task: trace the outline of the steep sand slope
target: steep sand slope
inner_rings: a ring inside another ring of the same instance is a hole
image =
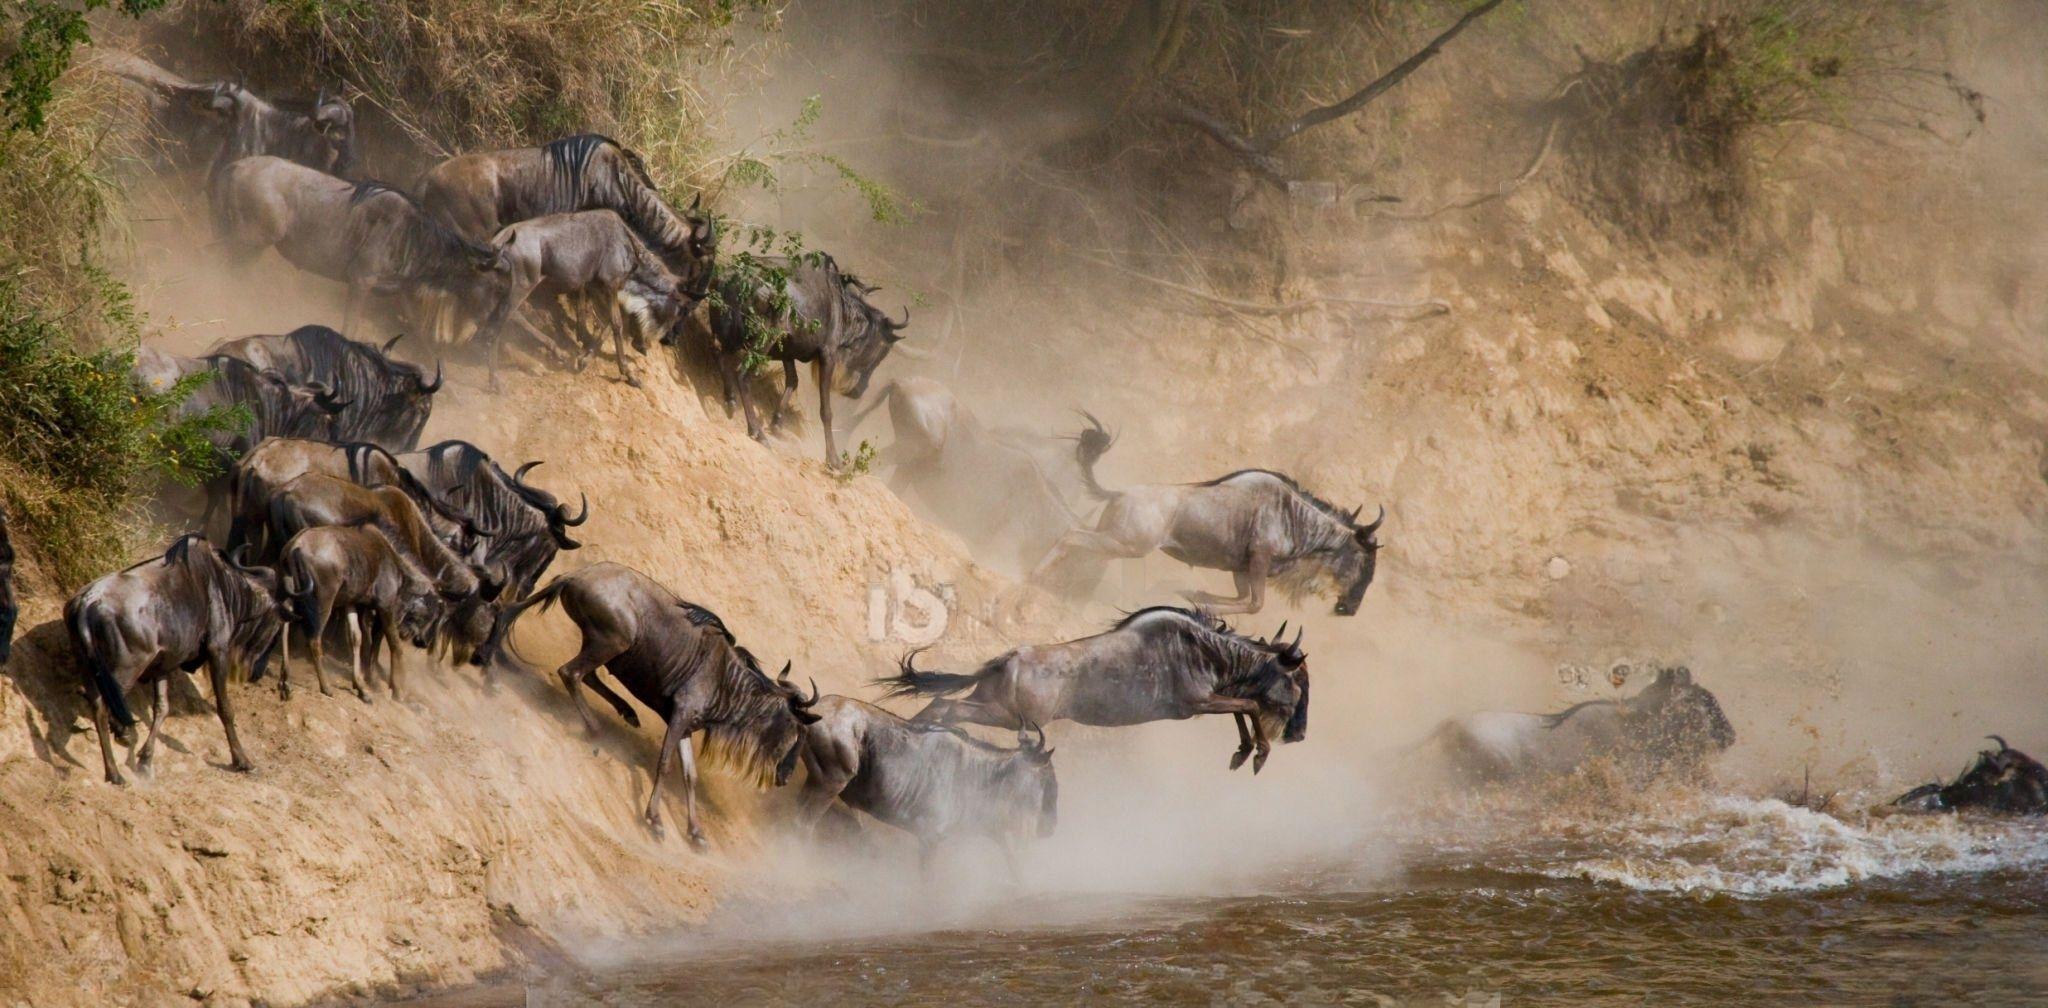
[[[0,863],[0,1004],[167,1004],[191,995],[215,1003],[294,1003],[332,994],[428,982],[448,985],[509,966],[553,937],[641,932],[679,926],[705,911],[731,864],[749,857],[751,789],[712,773],[708,818],[716,852],[695,855],[676,837],[656,843],[637,820],[654,745],[605,713],[606,731],[588,743],[552,676],[516,681],[487,696],[472,669],[415,671],[416,695],[399,704],[379,692],[373,705],[304,688],[287,704],[259,685],[232,692],[258,772],[229,774],[221,729],[196,691],[181,686],[155,779],[123,790],[102,783],[95,737],[81,711],[62,627],[47,622],[23,641],[0,683]],[[985,598],[990,583],[962,559],[957,544],[919,524],[871,477],[840,483],[817,466],[758,447],[656,366],[644,391],[587,376],[509,374],[512,393],[495,401],[468,384],[482,375],[454,368],[429,437],[465,435],[503,459],[548,458],[534,481],[591,495],[593,517],[578,533],[588,546],[559,557],[557,572],[602,559],[634,564],[715,609],[767,660],[789,659],[828,690],[847,689],[884,669],[902,645],[866,641],[868,585],[896,564]],[[521,625],[520,644],[537,661],[567,655],[566,620],[548,613]],[[60,599],[34,598],[23,625],[53,617]]]

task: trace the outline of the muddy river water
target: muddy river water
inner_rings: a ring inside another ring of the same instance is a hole
[[[2032,822],[1823,815],[1773,800],[1702,794],[1609,814],[1508,815],[1497,809],[1414,816],[1364,832],[1353,845],[1291,864],[1248,864],[1231,895],[1189,896],[1086,886],[1077,891],[991,892],[985,899],[935,909],[909,893],[915,879],[892,880],[903,892],[822,893],[726,906],[706,926],[662,948],[608,949],[589,971],[471,992],[436,1005],[610,1006],[798,1004],[1032,1005],[1078,1003],[1462,1005],[2048,1004],[2048,828]]]

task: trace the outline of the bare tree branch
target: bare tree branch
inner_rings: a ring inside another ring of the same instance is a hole
[[[1219,144],[1234,153],[1249,166],[1274,183],[1284,185],[1288,179],[1285,163],[1278,158],[1253,146],[1249,140],[1212,115],[1177,99],[1170,99],[1160,104],[1160,109],[1166,117],[1191,125],[1203,131]]]

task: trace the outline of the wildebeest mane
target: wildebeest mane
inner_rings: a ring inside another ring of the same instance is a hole
[[[1242,469],[1207,481],[1187,485],[1206,487],[1216,486],[1241,476],[1257,474],[1273,477],[1325,515],[1354,530],[1361,528],[1350,516],[1349,512],[1320,497],[1286,474],[1275,471],[1257,468]]]
[[[758,670],[758,662],[750,652],[736,645],[736,638],[718,615],[703,606],[684,600],[677,604],[684,610],[686,618],[695,626],[712,628],[717,632],[730,644],[734,644],[737,650]]]
[[[401,272],[410,279],[422,279],[429,276],[446,282],[460,279],[476,260],[493,254],[491,250],[468,239],[434,217],[409,193],[380,181],[365,180],[353,183],[348,202],[352,208],[388,193],[403,201],[406,211],[400,235]]]
[[[592,154],[597,150],[607,145],[617,150],[642,184],[654,189],[654,184],[643,160],[638,153],[605,134],[585,133],[557,139],[544,145],[543,150],[552,171],[573,191],[580,191],[586,183],[586,169]]]

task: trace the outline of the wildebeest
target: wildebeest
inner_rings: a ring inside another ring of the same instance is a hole
[[[877,455],[877,468],[888,466],[888,483],[899,496],[915,502],[980,550],[996,550],[1016,556],[1019,572],[1027,571],[1063,533],[1077,524],[1078,518],[1055,479],[1019,439],[988,428],[941,384],[928,378],[912,377],[891,380],[852,421],[851,430],[871,411],[887,405],[895,438]]]
[[[435,495],[489,537],[483,564],[502,573],[508,578],[502,598],[508,602],[527,598],[559,550],[575,550],[581,546],[566,530],[584,523],[590,510],[587,496],[580,496],[580,510],[572,515],[552,493],[526,482],[525,476],[541,462],[529,461],[508,476],[484,451],[465,441],[451,440],[397,456],[399,463]]]
[[[208,354],[233,356],[281,374],[292,383],[325,387],[349,404],[337,415],[330,440],[371,442],[397,452],[415,448],[431,413],[433,396],[442,387],[442,373],[438,361],[430,380],[423,368],[388,356],[400,337],[394,337],[382,346],[350,339],[332,328],[307,324],[282,335],[254,335],[220,342]]]
[[[306,529],[322,526],[373,525],[429,574],[437,590],[452,599],[465,599],[479,594],[486,581],[502,579],[480,577],[478,570],[436,536],[419,508],[403,490],[389,486],[370,488],[320,473],[309,472],[286,483],[271,495],[267,518],[268,531],[275,541],[286,542]]]
[[[1999,745],[1996,750],[1980,750],[1972,763],[1948,784],[1936,782],[1913,789],[1891,802],[1892,806],[1919,812],[1945,812],[1978,811],[2031,816],[2048,815],[2048,767],[2024,753],[2009,746],[2001,736],[1986,736]]]
[[[71,597],[64,608],[64,620],[90,696],[108,783],[125,783],[113,756],[110,717],[126,737],[136,720],[127,706],[126,691],[153,682],[155,700],[149,735],[137,757],[137,768],[147,771],[169,703],[169,673],[207,666],[217,709],[231,752],[231,770],[246,771],[253,767],[238,738],[229,698],[228,682],[248,670],[260,675],[290,613],[273,571],[243,566],[198,535],[186,535],[173,542],[163,555],[96,580]]]
[[[370,296],[445,294],[470,307],[491,303],[505,282],[505,266],[494,250],[467,239],[428,214],[406,193],[375,181],[351,182],[275,157],[246,157],[227,166],[211,185],[216,225],[225,244],[246,260],[271,247],[298,268],[348,285],[349,293],[344,325],[358,318]]]
[[[835,801],[916,836],[926,862],[940,845],[962,835],[982,835],[999,846],[1008,860],[1014,861],[1014,845],[1020,838],[1051,836],[1056,823],[1057,781],[1042,731],[1019,729],[1016,749],[1003,749],[968,737],[964,733],[915,724],[872,705],[844,696],[827,696],[811,710],[820,720],[803,728],[806,781],[800,798],[806,822],[817,823]]]
[[[645,821],[658,838],[662,835],[659,802],[662,777],[675,754],[681,758],[688,836],[693,845],[704,845],[695,804],[696,769],[690,738],[698,729],[707,729],[706,746],[757,772],[770,767],[776,787],[785,784],[799,757],[803,725],[814,723],[815,685],[809,698],[787,681],[788,665],[778,679],[770,679],[713,612],[681,599],[644,574],[616,564],[602,563],[560,576],[522,602],[509,606],[495,634],[502,638],[526,609],[558,600],[583,637],[579,652],[556,671],[592,735],[598,729],[580,688],[601,665],[643,705],[656,712],[667,726],[654,769]]]
[[[0,663],[6,662],[11,655],[12,635],[18,611],[13,582],[13,568],[16,557],[8,532],[7,516],[4,509],[0,509]]]
[[[352,527],[324,526],[302,530],[282,548],[278,565],[282,592],[293,601],[309,650],[321,695],[331,695],[324,672],[323,638],[334,615],[345,616],[350,640],[350,666],[353,684],[360,699],[369,702],[363,665],[371,663],[379,637],[385,646],[392,697],[400,699],[402,671],[401,639],[426,648],[445,604],[462,599],[447,597],[407,554],[374,525]],[[287,662],[280,667],[280,695],[289,699],[289,670]]]
[[[1244,636],[1204,611],[1157,605],[1128,614],[1105,633],[1067,642],[1018,648],[989,661],[973,674],[956,674],[916,669],[914,651],[902,659],[897,675],[877,680],[890,697],[938,696],[912,720],[945,724],[965,722],[1012,729],[1063,720],[1098,726],[1120,726],[1222,713],[1235,715],[1241,743],[1229,764],[1234,770],[1252,755],[1254,774],[1264,766],[1275,734],[1285,743],[1304,739],[1308,712],[1309,675],[1298,632],[1294,642],[1264,641]],[[942,699],[967,691],[963,699]]]
[[[353,112],[346,100],[323,89],[311,102],[268,100],[231,81],[193,82],[132,54],[109,52],[95,60],[98,66],[143,87],[157,122],[196,153],[211,149],[213,171],[240,158],[268,154],[338,176],[350,176],[358,162]]]
[[[1482,782],[1524,781],[1568,775],[1592,759],[1614,759],[1626,770],[1653,775],[1671,770],[1688,771],[1735,742],[1735,732],[1712,693],[1694,683],[1688,667],[1661,667],[1652,683],[1630,698],[1581,702],[1554,714],[1488,711],[1446,719],[1423,744],[1435,747],[1452,772],[1463,779]]]
[[[133,376],[144,389],[161,392],[194,374],[212,373],[212,379],[201,384],[174,409],[179,418],[196,417],[220,408],[246,406],[251,421],[241,429],[212,431],[207,434],[221,452],[238,455],[265,437],[332,437],[337,417],[352,404],[321,383],[297,384],[275,370],[258,367],[238,358],[222,355],[187,358],[144,346],[136,351]]]
[[[840,465],[832,419],[831,396],[835,391],[857,400],[864,395],[873,373],[898,340],[909,319],[907,306],[902,323],[893,320],[866,300],[876,289],[841,271],[829,256],[814,254],[799,261],[767,256],[756,261],[787,277],[780,292],[767,277],[729,276],[718,282],[707,322],[718,358],[728,414],[736,403],[742,404],[750,438],[765,438],[751,396],[745,396],[740,366],[752,354],[783,363],[784,388],[772,422],[778,427],[791,407],[798,386],[797,363],[813,364],[825,437],[827,467]],[[766,345],[753,345],[759,333],[767,335]]]
[[[1335,614],[1354,615],[1375,572],[1384,507],[1370,524],[1356,522],[1363,506],[1346,513],[1277,471],[1245,469],[1203,483],[1141,485],[1117,492],[1102,489],[1092,469],[1113,441],[1109,433],[1090,415],[1090,427],[1078,433],[1076,453],[1088,493],[1107,504],[1092,529],[1075,528],[1060,538],[1033,571],[1032,580],[1041,583],[1075,550],[1116,558],[1136,558],[1157,550],[1190,565],[1232,572],[1239,595],[1233,598],[1197,591],[1185,597],[1218,613],[1256,613],[1262,608],[1269,577],[1294,595],[1321,589],[1336,594]]]
[[[468,521],[467,516],[433,494],[397,462],[396,456],[378,445],[365,442],[335,442],[313,439],[270,437],[262,441],[236,461],[228,476],[227,499],[231,523],[227,542],[230,548],[248,543],[259,557],[270,558],[283,540],[267,541],[269,503],[273,495],[291,481],[310,472],[346,480],[366,488],[397,487],[415,502],[436,538],[479,563],[482,555],[470,552],[488,537]]]
[[[709,281],[717,243],[716,222],[700,211],[700,195],[684,215],[678,215],[662,200],[639,155],[610,138],[592,133],[561,138],[546,145],[456,156],[432,168],[419,183],[423,204],[438,218],[476,242],[486,242],[507,225],[547,215],[602,209],[614,210],[691,290],[702,290]]]
[[[687,286],[635,234],[617,213],[607,209],[548,215],[508,225],[492,238],[492,245],[508,263],[510,281],[502,299],[479,328],[479,337],[489,339],[493,383],[506,324],[535,294],[561,334],[569,325],[558,299],[565,297],[603,308],[613,331],[614,358],[622,379],[637,388],[640,383],[627,368],[623,349],[630,322],[635,348],[645,354],[650,331],[664,344],[673,344],[691,309],[704,297],[708,276],[695,287]],[[574,320],[578,335],[578,368],[593,346],[579,307]]]

